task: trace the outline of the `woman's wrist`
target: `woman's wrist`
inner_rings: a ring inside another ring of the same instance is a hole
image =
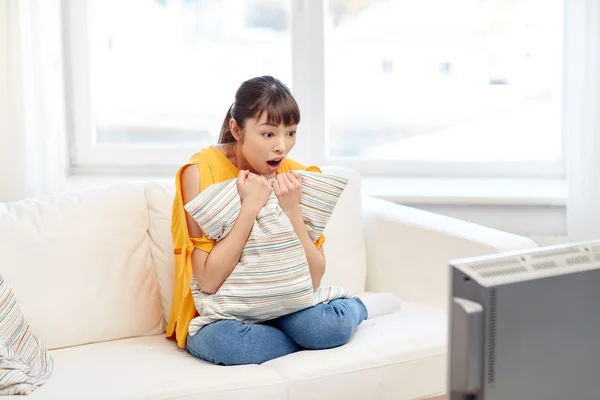
[[[302,217],[299,205],[296,205],[296,206],[289,208],[287,208],[283,210],[286,215],[287,215],[289,219],[295,218]]]
[[[246,217],[251,219],[255,219],[260,211],[261,210],[254,207],[250,206],[242,202],[238,219],[241,218]]]
[[[292,225],[297,234],[304,233],[306,230],[304,219],[301,213],[299,208],[295,210],[288,210],[286,214]]]

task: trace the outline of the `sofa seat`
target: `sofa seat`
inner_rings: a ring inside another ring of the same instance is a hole
[[[46,384],[27,397],[33,399],[76,400],[156,400],[160,399],[181,400],[201,399],[206,400],[256,399],[279,400],[288,398],[285,380],[274,370],[258,365],[237,366],[229,367],[216,366],[192,357],[163,335],[155,335],[93,344],[51,351],[54,362],[53,375]],[[22,399],[22,396],[8,396],[15,399]]]
[[[350,342],[339,348],[317,351],[303,351],[258,365],[223,367],[193,358],[162,335],[151,336],[112,341],[51,351],[55,365],[52,378],[29,397],[33,399],[148,400],[163,399],[192,400],[267,399],[346,399],[349,392],[356,394],[356,399],[381,399],[416,398],[424,394],[442,393],[445,374],[446,311],[403,303],[400,311],[365,321],[360,324]]]
[[[357,329],[350,342],[339,348],[317,351],[304,351],[267,362],[262,365],[280,373],[288,383],[289,399],[348,399],[348,393],[352,393],[352,399],[413,399],[443,393],[445,389],[446,373],[447,314],[444,310],[404,304],[402,310],[395,313],[364,321]]]

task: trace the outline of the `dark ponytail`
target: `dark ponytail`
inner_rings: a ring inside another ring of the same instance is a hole
[[[246,122],[249,118],[259,118],[265,111],[267,114],[267,121],[269,124],[290,126],[300,123],[300,113],[298,105],[287,86],[277,79],[270,76],[263,76],[246,80],[237,90],[234,103],[230,107],[225,117],[222,125],[218,142],[220,144],[236,142],[230,128],[230,119],[234,118],[239,128],[243,130]]]
[[[233,135],[230,128],[230,120],[232,117],[232,113],[233,103],[229,109],[225,117],[220,131],[220,135],[218,141],[219,144],[230,143],[235,142],[236,140]]]

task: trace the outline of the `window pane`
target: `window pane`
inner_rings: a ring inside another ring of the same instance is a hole
[[[138,0],[95,0],[91,2],[92,40],[92,74],[94,115],[97,126],[97,143],[136,145],[176,145],[181,144],[206,145],[215,141],[226,113],[241,82],[254,76],[268,74],[276,76],[291,86],[290,5],[287,0]]]
[[[459,161],[500,161],[557,160],[561,158],[561,128],[562,0],[329,0],[326,81],[329,130],[329,155],[408,160]]]

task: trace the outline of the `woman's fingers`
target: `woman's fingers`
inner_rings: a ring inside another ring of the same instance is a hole
[[[284,174],[279,174],[278,177],[280,176],[283,183],[287,189],[292,189],[293,187],[292,183],[287,173],[282,173]]]
[[[244,183],[248,175],[249,170],[240,170],[238,174],[237,181],[237,183],[241,184]]]
[[[295,186],[300,186],[301,182],[301,175],[294,171],[287,173],[287,176],[291,184]]]
[[[285,174],[278,174],[275,179],[274,182],[277,182],[280,193],[283,192],[285,192],[287,190],[287,186],[284,180],[283,179],[283,175]]]

